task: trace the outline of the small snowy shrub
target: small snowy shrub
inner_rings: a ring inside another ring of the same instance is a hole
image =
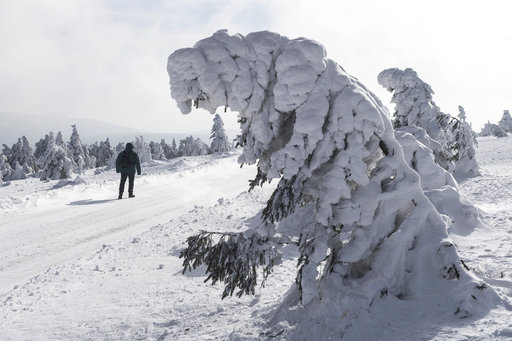
[[[214,113],[218,107],[238,112],[241,134],[237,140],[244,150],[238,161],[242,164],[257,164],[257,174],[251,182],[251,189],[275,178],[279,183],[261,213],[260,224],[242,233],[220,233],[216,239],[211,232],[202,232],[187,239],[187,248],[182,251],[185,270],[206,264],[209,280],[225,282],[224,296],[232,294],[237,287],[239,294],[254,292],[255,268],[263,267],[263,280],[270,274],[273,265],[279,262],[279,248],[286,243],[297,244],[299,252],[296,282],[278,310],[274,321],[287,320],[297,324],[290,339],[322,339],[337,338],[356,316],[370,308],[374,299],[389,295],[412,298],[425,293],[433,283],[442,282],[447,291],[436,294],[446,296],[446,304],[470,313],[493,304],[494,292],[486,290],[473,302],[468,298],[477,282],[462,266],[454,247],[445,252],[448,241],[447,229],[451,223],[471,227],[477,222],[456,217],[446,221],[439,210],[450,200],[458,203],[440,189],[453,188],[447,192],[459,198],[452,175],[435,163],[432,152],[406,131],[395,132],[386,109],[375,95],[326,56],[324,46],[306,38],[290,39],[271,32],[258,32],[247,35],[228,35],[226,31],[218,31],[213,36],[200,41],[194,47],[177,50],[169,56],[168,65],[172,97],[185,115],[194,107]],[[445,134],[444,129],[428,119],[432,134]],[[419,127],[409,127],[416,133],[429,131]],[[425,114],[437,116],[437,112],[429,109]]]

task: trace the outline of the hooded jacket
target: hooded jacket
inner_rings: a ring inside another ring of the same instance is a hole
[[[137,170],[137,174],[141,176],[141,167],[139,158],[136,152],[133,151],[133,143],[127,143],[125,149],[117,156],[116,163],[116,172],[124,174],[134,174]],[[127,167],[121,167],[121,160],[124,154],[128,154],[130,159],[130,165]]]

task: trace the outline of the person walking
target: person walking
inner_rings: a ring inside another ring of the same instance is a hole
[[[125,149],[118,156],[116,160],[116,172],[121,174],[121,178],[119,188],[119,194],[118,199],[122,199],[122,195],[123,195],[125,184],[128,177],[129,183],[128,188],[129,198],[136,197],[133,193],[135,174],[136,170],[138,175],[141,175],[141,167],[139,158],[137,153],[133,151],[134,148],[132,143],[127,143]]]

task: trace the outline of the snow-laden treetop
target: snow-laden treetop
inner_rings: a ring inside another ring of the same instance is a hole
[[[238,112],[242,132],[238,142],[245,148],[238,162],[252,164],[258,161],[257,182],[283,176],[284,185],[298,196],[289,199],[291,207],[300,199],[320,200],[321,222],[326,223],[332,216],[330,205],[351,197],[351,189],[369,182],[367,162],[375,153],[381,153],[379,145],[392,130],[390,126],[385,129],[388,114],[379,101],[354,78],[345,72],[338,64],[327,58],[325,50],[321,44],[305,38],[291,39],[267,31],[252,33],[245,37],[238,34],[231,36],[224,29],[197,43],[194,47],[177,50],[169,56],[168,65],[172,95],[183,113],[189,113],[193,105],[214,113],[217,107],[227,107]],[[307,183],[315,172],[314,183]]]

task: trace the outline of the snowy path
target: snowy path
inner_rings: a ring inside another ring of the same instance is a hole
[[[79,257],[100,249],[103,245],[141,233],[160,223],[165,222],[185,213],[196,205],[210,205],[223,196],[234,196],[240,192],[255,171],[249,167],[240,168],[232,158],[219,159],[211,166],[178,173],[171,173],[166,176],[148,175],[136,178],[135,189],[136,199],[115,200],[117,181],[111,181],[100,189],[95,187],[78,192],[65,193],[48,202],[41,201],[36,207],[25,212],[4,216],[0,224],[0,294],[4,293],[15,285],[19,285],[50,267]]]

